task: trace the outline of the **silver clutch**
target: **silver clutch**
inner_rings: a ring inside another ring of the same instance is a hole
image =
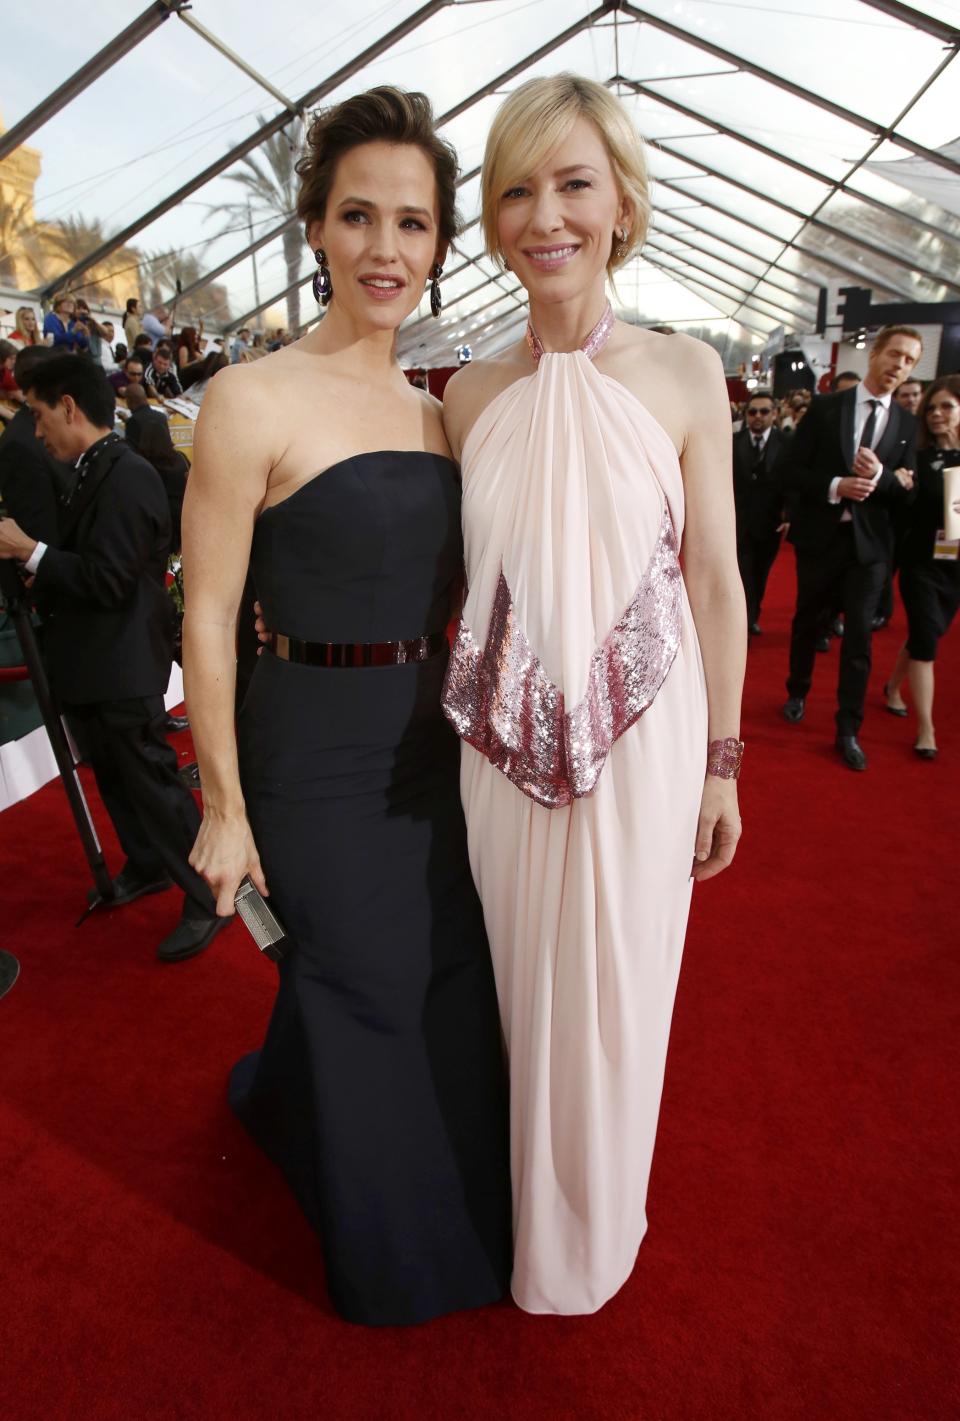
[[[285,955],[286,933],[273,911],[249,877],[244,877],[235,896],[235,906],[238,914],[251,934],[257,946],[267,957],[276,962],[281,961]]]

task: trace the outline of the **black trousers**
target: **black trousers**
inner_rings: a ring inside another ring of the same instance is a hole
[[[843,611],[845,630],[841,640],[836,721],[838,735],[855,735],[860,728],[871,665],[872,625],[888,570],[887,560],[862,564],[857,562],[852,525],[840,523],[829,545],[817,550],[796,548],[797,580],[797,603],[791,631],[790,668],[787,685],[788,695],[803,698],[809,693],[816,656],[815,642],[822,633],[824,618],[837,606]]]
[[[776,531],[760,536],[753,536],[746,531],[738,533],[737,544],[738,565],[745,593],[748,624],[758,622],[769,573],[778,553],[781,535]]]
[[[193,917],[215,913],[215,903],[208,886],[187,862],[200,825],[200,815],[191,791],[179,780],[176,753],[166,740],[163,727],[165,714],[162,696],[157,696],[64,707],[68,724],[84,759],[91,765],[100,792],[132,871],[148,880],[157,880],[166,872],[185,893],[184,911]]]

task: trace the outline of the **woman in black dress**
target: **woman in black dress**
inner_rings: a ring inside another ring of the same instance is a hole
[[[153,417],[129,421],[126,430],[127,439],[158,472],[164,484],[170,512],[171,528],[170,553],[179,553],[181,549],[182,508],[190,466],[182,452],[174,447],[168,422],[159,410]]]
[[[479,902],[470,876],[458,781],[459,746],[439,707],[447,654],[445,635],[462,561],[459,484],[434,399],[408,385],[395,358],[396,331],[435,277],[456,229],[454,152],[436,136],[426,98],[383,87],[345,102],[314,121],[302,163],[299,211],[319,264],[315,295],[333,297],[317,330],[264,360],[223,370],[204,401],[184,515],[185,679],[206,809],[191,861],[209,882],[225,915],[245,873],[270,899],[291,940],[264,1046],[234,1068],[230,1101],[258,1143],[278,1163],[323,1241],[331,1299],[344,1318],[370,1324],[411,1323],[502,1297],[510,1276],[509,1170],[502,1055],[494,984]],[[234,629],[248,562],[275,638],[256,666],[234,736]]]
[[[934,380],[924,394],[918,413],[917,498],[909,509],[900,547],[900,587],[908,620],[908,637],[884,689],[888,710],[897,715],[908,713],[899,690],[907,675],[919,723],[914,749],[919,757],[930,760],[938,755],[933,721],[934,667],[938,643],[948,630],[960,604],[960,547],[944,542],[944,469],[960,465],[960,376],[954,375]],[[954,502],[954,512],[960,512],[960,499]]]

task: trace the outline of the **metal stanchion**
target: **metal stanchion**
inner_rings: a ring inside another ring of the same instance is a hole
[[[23,655],[83,850],[92,874],[97,896],[79,917],[78,924],[100,903],[109,903],[114,897],[113,886],[62,723],[61,716],[52,694],[38,647],[32,622],[29,598],[16,570],[8,560],[0,560],[0,588],[15,626]]]

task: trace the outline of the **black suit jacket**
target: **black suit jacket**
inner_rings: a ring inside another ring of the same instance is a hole
[[[95,454],[79,492],[61,512],[59,547],[49,546],[39,563],[34,591],[46,623],[45,652],[52,683],[62,702],[84,704],[161,694],[166,689],[172,660],[172,608],[165,586],[166,558],[170,540],[169,512],[163,484],[154,469],[122,440],[115,440]]]
[[[130,444],[136,449],[140,449],[141,437],[144,426],[154,421],[161,420],[166,426],[167,418],[160,410],[148,405],[142,405],[132,412],[127,419],[125,427],[125,436]]]
[[[863,563],[888,560],[892,549],[891,512],[908,504],[915,495],[903,488],[892,472],[897,467],[915,468],[916,419],[892,400],[884,431],[874,450],[883,467],[874,492],[864,501],[832,504],[827,500],[832,479],[849,476],[854,455],[854,426],[857,387],[839,393],[815,398],[793,436],[786,443],[775,469],[786,498],[791,528],[787,538],[801,550],[816,551],[827,547],[835,535],[845,506],[851,509],[857,561]]]
[[[762,462],[755,467],[755,451],[749,430],[745,427],[733,435],[733,478],[738,533],[760,538],[773,534],[782,520],[782,491],[774,469],[785,441],[784,437],[778,430],[771,428],[764,447]]]
[[[33,415],[25,406],[17,412],[0,439],[0,496],[8,514],[31,537],[49,544],[56,544],[58,536],[58,510],[61,499],[73,484],[74,472],[72,468],[53,459],[35,434]]]

